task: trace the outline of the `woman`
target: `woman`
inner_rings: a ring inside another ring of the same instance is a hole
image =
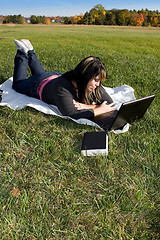
[[[29,40],[23,39],[21,41],[15,40],[17,47],[17,53],[15,57],[15,62],[13,80],[13,89],[20,93],[26,94],[26,95],[37,98],[49,104],[52,104],[57,106],[62,115],[69,116],[75,119],[84,118],[92,120],[93,118],[98,116],[102,114],[109,113],[114,111],[113,102],[110,96],[109,96],[101,85],[101,81],[105,81],[106,77],[106,70],[103,63],[101,62],[99,58],[90,56],[84,59],[77,65],[75,69],[70,71],[63,74],[59,72],[53,71],[49,72],[45,72],[37,57]],[[27,78],[27,69],[29,65],[32,75],[31,77]]]

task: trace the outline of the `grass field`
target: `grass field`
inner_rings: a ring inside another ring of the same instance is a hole
[[[9,240],[25,239],[29,240],[92,239],[106,240],[111,239],[117,240],[160,239],[160,113],[160,29],[153,28],[118,27],[96,26],[62,26],[58,25],[48,26],[41,25],[37,26],[14,25],[8,26],[0,25],[0,84],[13,75],[13,63],[16,47],[13,40],[24,38],[30,39],[39,58],[46,71],[55,70],[63,72],[75,67],[80,60],[90,55],[96,55],[104,62],[108,72],[108,79],[104,86],[114,87],[127,84],[135,88],[135,97],[141,97],[151,94],[156,94],[156,97],[144,119],[132,125],[127,133],[115,135],[109,132],[109,155],[105,157],[99,156],[91,158],[81,157],[80,151],[83,135],[86,131],[95,131],[94,127],[77,124],[71,121],[45,115],[30,108],[26,108],[19,111],[14,111],[6,107],[0,107],[0,210],[1,214],[0,221],[0,239]]]

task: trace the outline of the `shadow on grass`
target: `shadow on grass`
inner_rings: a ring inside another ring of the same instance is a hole
[[[0,84],[1,84],[6,81],[6,78],[2,75],[0,75]]]

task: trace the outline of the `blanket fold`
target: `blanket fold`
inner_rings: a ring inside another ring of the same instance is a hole
[[[7,106],[12,109],[15,110],[19,110],[27,106],[31,107],[46,114],[50,114],[53,115],[58,116],[65,119],[70,119],[75,122],[79,124],[85,124],[89,125],[102,129],[99,125],[90,120],[86,119],[80,119],[76,120],[71,118],[67,116],[63,116],[60,112],[56,106],[48,104],[40,100],[35,98],[29,97],[23,94],[21,94],[12,89],[12,87],[13,77],[11,77],[2,84],[0,85],[0,89],[3,90],[2,97],[2,101],[0,102],[0,106]],[[134,89],[131,87],[127,85],[121,85],[123,86],[112,88],[104,87],[104,88],[111,97],[115,103],[117,108],[119,108],[122,103],[128,101],[135,99],[134,93]],[[113,132],[117,134],[122,133],[128,131],[129,127],[129,124],[126,124],[122,130],[117,130]]]

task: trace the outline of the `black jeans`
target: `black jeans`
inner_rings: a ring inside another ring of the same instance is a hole
[[[16,55],[15,57],[14,64],[13,85],[13,89],[20,93],[24,94],[29,96],[38,98],[36,91],[38,84],[39,86],[40,79],[39,77],[43,75],[45,72],[45,71],[39,61],[36,54],[35,54],[34,50],[32,50],[28,51],[28,54],[23,53],[22,51],[18,50]],[[27,69],[29,66],[32,74],[32,76],[31,77],[27,78]]]

